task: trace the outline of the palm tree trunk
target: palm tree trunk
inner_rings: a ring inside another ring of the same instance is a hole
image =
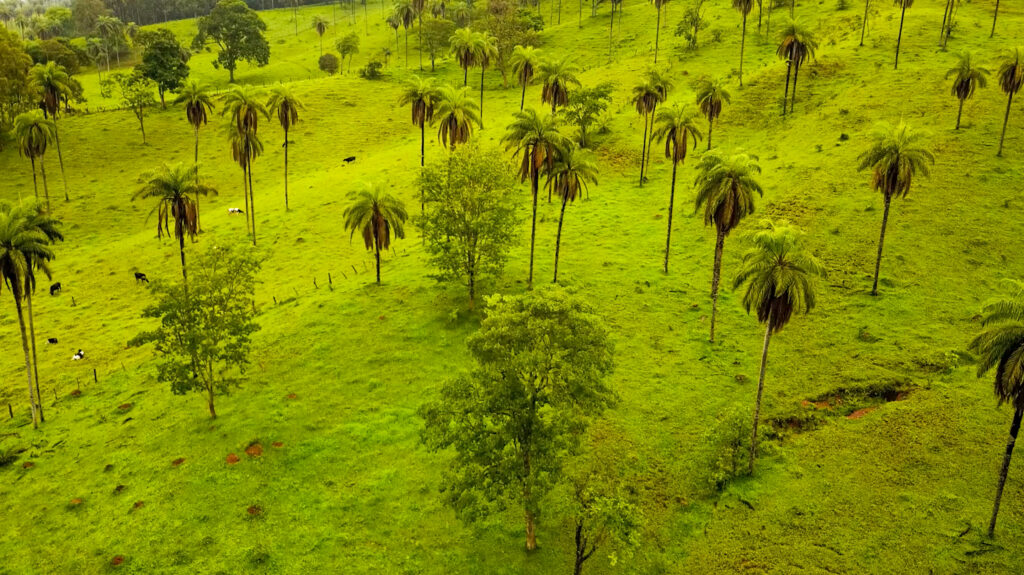
[[[284,186],[286,205],[286,211],[290,209],[289,205],[288,186],[288,153],[289,147],[288,134],[288,130],[286,127],[284,130],[285,139],[284,146]]]
[[[179,248],[184,290],[187,294],[188,289],[187,278],[187,271],[186,266],[184,233],[183,233],[178,237],[179,241]]]
[[[481,70],[480,93],[480,126],[483,130],[483,116],[484,118],[483,109],[484,82],[484,75],[486,68],[484,65],[481,65]]]
[[[568,197],[564,195],[560,213],[559,222],[556,237],[556,248],[554,268],[554,276],[553,283],[557,283],[558,271],[558,266],[560,251],[560,242],[563,225],[565,209],[568,202]]]
[[[531,175],[531,184],[533,201],[532,212],[531,238],[528,289],[532,289],[533,272],[534,264],[535,239],[537,212],[538,197],[539,191],[539,174],[535,171]]]
[[[865,7],[864,16],[862,22],[862,32],[859,46],[864,46],[864,40],[866,28],[866,21],[868,16],[870,0],[865,0]]]
[[[783,117],[786,113],[787,106],[789,91],[790,80],[792,65],[792,50],[790,50],[791,53],[789,58],[787,60],[787,72],[785,88],[784,94]]]
[[[468,66],[464,66],[464,87],[468,87]]]
[[[745,35],[747,16],[746,14],[743,14],[742,24],[741,47],[740,59],[739,72],[740,86],[743,87],[743,59],[745,44]]]
[[[894,65],[894,69],[898,69],[898,63],[901,40],[906,7],[905,0],[901,1],[902,8],[901,11],[901,17],[899,30],[897,42],[895,60]]]
[[[709,124],[708,137],[707,150],[711,149],[712,140],[713,120],[709,118]]]
[[[1008,120],[1010,113],[1013,96],[1012,91],[1008,95],[1008,101],[1004,118],[1004,122],[1001,135],[1000,142],[997,154],[997,157],[1001,157],[1002,153],[1006,130],[1008,124]]]
[[[30,155],[30,160],[32,167],[32,172],[34,188],[35,197],[37,202],[39,197],[38,192],[38,183],[35,166],[35,157]]]
[[[199,185],[199,171],[198,167],[199,145],[199,126],[194,126],[195,139],[194,164],[196,167],[196,184]],[[199,232],[202,233],[200,214],[200,194],[196,193],[196,211],[197,227]]]
[[[993,537],[1000,505],[1000,503],[1006,480],[1016,439],[1024,412],[1021,408],[1017,408],[1014,413],[1011,425],[1009,437],[1007,443],[1004,457],[1000,472],[994,504],[993,512],[988,529],[988,537]]]
[[[644,166],[643,178],[645,182],[647,179],[646,175],[649,170],[650,158],[653,149],[654,131],[655,116],[657,105],[655,105],[650,114],[650,124],[649,139],[646,148],[647,157]]]
[[[658,51],[659,45],[660,33],[661,11],[661,6],[660,3],[657,7],[657,12],[656,35],[655,47],[654,58],[654,63],[657,64]]]
[[[422,58],[423,54],[422,45],[422,13],[418,15],[418,41],[419,63],[419,70],[422,71],[423,69],[423,62]]]
[[[146,144],[146,136],[144,124],[144,109],[141,105],[139,108],[138,118],[140,122],[140,127],[143,139],[143,143]]]
[[[252,180],[252,174],[251,163],[248,167],[248,181],[249,207],[251,216],[252,230],[252,236],[253,246],[256,246],[257,240],[256,224],[255,217],[254,198]]]
[[[578,28],[582,29],[582,12],[583,4],[582,0],[579,0],[579,11]]]
[[[62,151],[59,136],[59,131],[57,127],[56,114],[54,118],[55,136],[55,141],[58,153],[59,164],[64,185],[66,201],[69,201],[69,196],[68,187],[62,156]]]
[[[405,66],[407,70],[408,68],[408,28],[406,28],[405,31]]]
[[[678,163],[673,158],[673,166],[670,193],[670,201],[668,215],[667,235],[665,252],[664,267],[664,272],[668,274],[668,269],[671,241],[672,224],[674,208],[674,194],[676,183]]]
[[[955,129],[959,130],[961,122],[962,111],[964,104],[964,99],[959,99],[958,115],[957,113],[956,127]]]
[[[753,420],[749,462],[749,473],[753,475],[757,449],[757,436],[762,398],[771,332],[771,319],[769,316],[768,325],[766,328],[763,346],[758,386]]]
[[[33,370],[33,374],[35,381],[35,386],[39,419],[41,423],[45,422],[45,418],[43,412],[38,372],[38,364],[36,340],[34,328],[34,316],[32,307],[31,290],[25,289],[26,297],[31,345]]]
[[[949,18],[950,6],[953,0],[946,0],[946,4],[944,9],[943,18],[942,24],[940,30],[940,42],[942,42],[945,35],[947,19]]]
[[[999,0],[996,0],[995,7],[995,12],[994,10],[992,29],[990,34],[990,38],[994,36],[994,34],[996,27],[996,22],[998,14],[999,4]]]
[[[798,75],[800,67],[799,61],[794,68],[793,79],[793,91],[791,99],[790,112],[793,113],[795,108],[795,100],[796,96]]]
[[[20,296],[20,289],[12,290],[15,299],[24,355],[30,402],[34,430],[38,428],[37,402],[34,394],[34,390],[29,347]]]
[[[639,184],[642,188],[643,183],[644,169],[646,158],[647,137],[648,125],[648,114],[649,113],[645,112],[644,117],[644,127],[643,144],[641,160],[641,170]]]
[[[890,195],[885,197],[884,206],[883,219],[878,247],[873,286],[871,294],[873,296],[878,294],[877,290],[879,278],[880,264],[882,256],[885,233],[890,209],[891,199]]]
[[[247,234],[251,235],[251,229],[249,215],[250,211],[249,202],[248,186],[247,177],[247,168],[243,166],[243,194],[245,205],[245,212],[247,228]]]
[[[376,271],[376,281],[377,285],[381,285],[380,266],[380,248],[379,244],[375,241],[375,249]]]
[[[525,102],[525,96],[527,84],[523,81],[522,87],[522,91],[521,102],[520,111],[523,111]]]
[[[47,212],[50,212],[50,202],[48,192],[48,187],[47,178],[45,170],[45,158],[41,157],[40,165],[40,169],[44,188],[44,192],[47,208]]]
[[[712,284],[712,310],[709,341],[714,343],[716,317],[717,313],[717,303],[720,278],[722,256],[724,245],[725,233],[720,230],[717,233],[715,249]]]

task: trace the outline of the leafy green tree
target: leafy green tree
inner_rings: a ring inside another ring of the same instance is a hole
[[[354,55],[359,53],[360,38],[357,33],[352,32],[342,37],[336,44],[337,49],[342,58],[342,63],[346,57],[349,62],[348,67],[348,71],[351,72],[351,62]]]
[[[736,10],[741,13],[742,19],[741,46],[740,57],[739,74],[740,86],[743,86],[743,59],[745,44],[745,37],[747,18],[753,7],[753,0],[732,0],[732,7]]]
[[[79,35],[87,35],[95,30],[99,17],[108,15],[109,11],[102,0],[72,0],[71,5],[71,10],[75,29]]]
[[[107,71],[111,70],[110,69],[109,55],[112,51],[116,56],[118,68],[120,65],[120,52],[125,40],[125,24],[119,19],[112,16],[100,16],[97,21],[96,30],[103,40],[107,49]]]
[[[430,207],[418,221],[431,262],[438,271],[438,280],[458,281],[467,285],[470,309],[474,308],[477,285],[484,277],[497,277],[503,270],[515,237],[518,224],[512,169],[499,152],[470,145],[453,151],[447,159],[435,161],[423,171],[419,183],[423,199]]]
[[[972,54],[966,51],[958,54],[958,64],[946,72],[946,78],[954,77],[951,92],[958,99],[959,103],[956,125],[956,129],[959,130],[964,102],[973,96],[977,89],[986,87],[989,70],[983,67],[974,65],[972,61]]]
[[[15,119],[14,126],[14,132],[21,155],[30,159],[32,167],[33,179],[36,200],[39,200],[38,187],[36,175],[36,160],[38,159],[43,181],[45,199],[49,210],[48,186],[47,186],[44,160],[46,151],[50,143],[55,141],[56,135],[56,127],[53,121],[46,118],[41,111],[37,110],[18,115]]]
[[[211,41],[217,45],[219,50],[217,59],[214,63],[215,67],[223,67],[229,71],[229,81],[234,83],[234,74],[239,61],[245,61],[261,67],[269,64],[270,48],[264,36],[267,26],[255,11],[249,8],[243,0],[220,0],[207,17],[201,17],[198,21],[198,33],[193,41],[193,48],[198,49]]]
[[[1008,99],[997,156],[1001,156],[1012,103],[1013,97],[1024,85],[1024,47],[1017,47],[1007,51],[1003,54],[997,74],[999,84],[1002,91],[1006,94]]]
[[[801,247],[801,232],[795,228],[786,224],[776,225],[770,222],[763,222],[762,228],[751,234],[752,247],[744,254],[742,266],[734,281],[734,289],[746,284],[747,289],[743,299],[743,304],[748,314],[754,309],[760,322],[766,326],[761,359],[757,394],[753,419],[748,472],[753,473],[757,450],[757,436],[769,345],[772,336],[788,324],[794,313],[809,313],[816,304],[815,278],[826,274],[821,264]]]
[[[433,79],[425,79],[415,76],[405,86],[399,101],[401,106],[410,105],[412,122],[416,126],[421,130],[421,146],[420,160],[421,169],[425,164],[425,126],[432,121],[435,108],[438,104],[440,93]]]
[[[532,83],[537,69],[542,61],[540,49],[530,46],[516,46],[510,58],[510,64],[518,82],[522,89],[520,112],[524,109],[526,89],[528,85]]]
[[[341,62],[338,56],[332,53],[326,53],[319,58],[318,62],[318,66],[320,70],[330,75],[337,73],[341,67]]]
[[[704,0],[694,0],[693,4],[688,5],[683,14],[683,18],[678,24],[675,33],[676,36],[682,36],[687,42],[688,48],[695,51],[698,47],[698,36],[701,31],[706,29],[709,25],[704,8]]]
[[[569,510],[573,520],[575,547],[574,575],[582,575],[585,563],[599,550],[606,552],[613,564],[622,559],[631,557],[640,544],[640,534],[644,524],[644,517],[639,502],[638,479],[623,471],[622,455],[617,453],[593,458],[572,472],[569,482]]]
[[[249,361],[252,335],[261,328],[253,319],[255,285],[260,263],[255,257],[237,248],[212,246],[195,260],[190,290],[173,283],[154,282],[152,290],[158,298],[157,302],[145,308],[142,317],[160,320],[155,330],[142,332],[129,342],[129,346],[140,346],[152,343],[161,360],[157,367],[157,380],[170,386],[173,393],[180,396],[194,391],[204,395],[211,418],[216,418],[215,396],[241,384]]]
[[[50,241],[45,232],[32,223],[38,212],[38,207],[30,205],[13,206],[5,202],[0,202],[0,281],[0,290],[6,285],[14,298],[21,336],[33,423],[33,428],[38,428],[39,416],[39,402],[34,385],[29,336],[26,330],[25,315],[23,303],[27,296],[26,287],[32,285],[33,266],[42,265],[54,258],[54,253],[50,247]]]
[[[895,0],[895,4],[899,5],[901,9],[901,14],[898,37],[897,39],[896,52],[894,64],[894,69],[898,69],[898,64],[902,33],[906,9],[910,8],[913,4],[914,0]]]
[[[541,62],[537,69],[537,79],[542,85],[542,102],[551,104],[553,115],[557,110],[557,106],[565,106],[569,101],[569,86],[579,87],[581,84],[577,77],[578,69],[568,56],[557,60],[546,60]]]
[[[460,28],[453,34],[449,40],[451,55],[455,58],[464,72],[464,87],[468,86],[468,69],[473,66],[477,65],[477,60],[476,39],[473,31],[468,28]]]
[[[707,78],[703,78],[698,84],[696,94],[696,101],[699,108],[702,113],[708,120],[709,125],[707,150],[711,149],[711,141],[714,122],[720,115],[724,104],[731,102],[731,96],[720,80]]]
[[[231,146],[233,159],[243,168],[243,177],[246,181],[246,210],[248,214],[248,224],[255,247],[257,239],[252,176],[253,162],[263,153],[263,145],[258,133],[260,115],[269,120],[269,113],[253,88],[235,86],[223,96],[222,115],[228,116],[231,120],[228,129],[228,138]]]
[[[327,20],[320,16],[315,16],[312,21],[312,26],[319,36],[320,44],[320,55],[323,56],[323,37],[327,30],[329,24]]]
[[[547,174],[547,188],[562,200],[557,231],[553,282],[557,284],[560,247],[565,211],[568,204],[573,202],[587,191],[587,184],[597,184],[598,166],[593,153],[579,147],[574,142],[564,142],[562,146],[556,148],[555,158]]]
[[[59,135],[59,129],[57,124],[61,101],[69,96],[73,91],[70,77],[65,69],[54,62],[49,62],[45,64],[37,64],[30,70],[31,80],[31,86],[41,94],[41,107],[45,116],[53,119],[53,139],[56,145],[61,173],[65,191],[65,200],[69,201],[68,185],[62,157]],[[49,209],[49,203],[47,199],[47,209]]]
[[[159,29],[146,43],[143,51],[141,64],[137,66],[137,70],[156,84],[162,107],[166,108],[165,94],[169,91],[176,92],[181,89],[189,75],[190,71],[188,64],[190,57],[190,51],[180,44],[172,32],[166,29]]]
[[[280,84],[273,88],[266,106],[270,114],[275,114],[284,132],[284,183],[286,207],[289,211],[288,182],[288,155],[290,144],[288,137],[290,129],[299,122],[299,112],[304,110],[304,105],[290,90],[287,86]]]
[[[466,87],[457,90],[449,86],[445,86],[440,89],[434,114],[434,120],[439,126],[438,138],[441,143],[452,150],[469,140],[473,132],[473,123],[480,125],[478,105],[469,97]]]
[[[790,73],[793,72],[793,92],[791,110],[795,105],[797,75],[801,65],[809,58],[814,58],[818,44],[812,33],[799,22],[795,21],[790,21],[780,34],[780,42],[776,52],[779,58],[786,60],[787,64],[787,73],[783,107],[783,116],[786,112],[786,104],[789,93]]]
[[[700,129],[696,126],[694,113],[686,107],[677,104],[669,108],[662,108],[658,113],[655,119],[654,139],[665,141],[665,157],[672,161],[672,175],[668,213],[667,235],[665,252],[664,271],[668,273],[668,267],[671,244],[671,236],[674,211],[674,198],[678,166],[684,162],[691,142],[695,145],[703,137]]]
[[[565,137],[559,130],[558,119],[553,114],[542,116],[532,108],[514,114],[513,122],[508,126],[502,141],[508,150],[514,150],[521,158],[519,173],[520,181],[530,180],[532,200],[532,214],[529,276],[528,285],[532,287],[538,197],[541,174],[553,167],[557,149],[565,145]]]
[[[376,282],[380,286],[380,255],[382,250],[386,251],[390,247],[392,238],[401,239],[405,238],[404,225],[408,215],[403,202],[389,193],[383,183],[364,184],[363,189],[351,196],[352,201],[344,213],[344,227],[351,232],[352,237],[358,232],[362,236],[366,249],[374,251],[376,263]]]
[[[214,110],[215,106],[208,88],[193,80],[183,86],[174,101],[174,105],[180,105],[185,109],[187,121],[193,128],[195,137],[194,154],[194,163],[196,170],[196,183],[199,184],[199,132],[201,127],[207,124],[209,116]],[[199,199],[198,194],[195,199],[196,205],[196,226],[202,232],[200,214]]]
[[[928,163],[934,163],[934,154],[919,144],[923,134],[915,131],[901,121],[898,125],[882,124],[876,132],[872,146],[860,155],[859,170],[872,169],[871,187],[883,194],[884,209],[872,290],[872,295],[877,295],[880,265],[891,201],[895,198],[903,198],[909,193],[913,177],[919,173],[926,177],[929,175]]]
[[[421,25],[421,30],[422,40],[425,45],[431,64],[431,72],[435,71],[435,64],[436,58],[443,55],[449,49],[449,39],[456,30],[455,23],[447,19],[435,17],[428,17]]]
[[[616,398],[604,380],[613,370],[613,347],[606,327],[588,304],[567,290],[554,286],[517,296],[495,296],[487,300],[489,312],[477,332],[466,340],[475,362],[473,370],[446,383],[438,399],[423,406],[419,412],[425,421],[422,439],[435,452],[453,447],[455,457],[445,470],[443,492],[445,500],[462,520],[471,521],[514,505],[524,510],[527,551],[537,548],[535,526],[545,497],[562,478],[565,462],[577,452],[590,419],[601,414]]]
[[[31,83],[30,70],[33,64],[31,56],[26,52],[22,43],[15,35],[0,26],[0,78],[4,79],[0,83],[0,133],[6,133],[11,129],[14,117],[32,107],[35,96]]]
[[[1010,403],[1014,409],[1009,435],[999,476],[992,515],[988,529],[988,536],[993,537],[1001,500],[1016,440],[1024,413],[1024,283],[1011,281],[1012,293],[1009,298],[991,302],[985,306],[981,324],[987,328],[973,339],[969,348],[978,358],[977,376],[981,377],[995,368],[994,391],[1000,406],[1004,403]]]
[[[611,100],[611,95],[614,85],[610,83],[603,83],[591,88],[581,88],[570,93],[568,104],[562,110],[562,114],[566,122],[571,125],[575,125],[579,130],[579,146],[588,148],[588,131],[590,127],[609,107]]]
[[[154,104],[155,100],[153,92],[156,86],[154,82],[136,70],[130,74],[116,73],[108,76],[101,82],[101,91],[104,97],[112,97],[115,89],[119,93],[121,105],[131,110],[140,123],[140,128],[144,145],[146,142],[146,138],[144,122],[145,108]]]
[[[188,278],[185,254],[185,240],[186,236],[194,240],[198,232],[198,220],[196,202],[193,198],[202,195],[217,195],[216,190],[211,187],[197,183],[196,166],[184,166],[180,164],[173,166],[164,166],[159,172],[144,175],[140,179],[142,186],[133,194],[133,199],[155,200],[157,205],[153,211],[157,214],[157,226],[158,238],[162,238],[164,234],[172,236],[178,241],[184,289],[188,291]]]
[[[711,293],[712,309],[709,341],[714,342],[722,258],[725,239],[740,223],[743,219],[755,211],[755,194],[763,196],[763,188],[755,178],[761,171],[756,157],[743,154],[724,156],[713,152],[703,155],[697,167],[698,173],[695,183],[696,191],[695,210],[704,209],[704,225],[714,225],[716,230],[715,251]]]

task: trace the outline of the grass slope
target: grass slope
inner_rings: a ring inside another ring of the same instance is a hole
[[[1016,189],[1024,171],[1021,106],[1014,109],[1004,159],[994,158],[1005,102],[993,83],[965,107],[963,130],[953,131],[956,109],[943,76],[954,57],[936,47],[944,3],[930,0],[908,9],[899,72],[891,69],[899,14],[887,3],[874,7],[866,45],[858,48],[861,7],[838,11],[832,2],[799,4],[796,13],[819,30],[820,58],[801,73],[796,114],[783,120],[778,113],[786,68],[774,55],[773,39],[748,24],[745,88],[736,87],[715,131],[715,147],[760,155],[766,191],[759,214],[789,219],[809,231],[809,244],[829,268],[818,309],[773,340],[765,398],[766,417],[784,422],[757,474],[711,499],[700,489],[703,434],[726,410],[752,407],[762,332],[728,288],[721,296],[720,344],[706,343],[713,236],[690,211],[693,157],[681,170],[671,274],[660,273],[670,165],[656,157],[648,186],[636,187],[642,126],[627,100],[631,85],[652,59],[654,8],[627,2],[609,62],[607,7],[578,27],[572,5],[541,35],[547,54],[577,53],[585,84],[617,81],[612,132],[601,141],[601,184],[567,212],[562,253],[563,282],[584,292],[614,328],[618,367],[612,381],[623,401],[597,428],[601,438],[637,461],[649,528],[638,556],[614,567],[599,553],[591,573],[797,572],[1010,573],[1024,570],[1024,475],[1012,467],[995,542],[982,539],[1011,413],[995,406],[988,379],[978,381],[957,354],[979,327],[973,318],[984,300],[1000,292],[1000,280],[1024,276],[1022,210]],[[124,347],[145,324],[138,316],[149,298],[130,273],[174,280],[179,272],[175,245],[156,240],[148,206],[129,201],[139,175],[166,162],[191,161],[191,131],[179,110],[153,111],[147,121],[150,145],[142,146],[134,116],[120,112],[76,116],[60,121],[72,201],[64,203],[55,158],[47,160],[56,213],[68,223],[55,269],[63,296],[37,296],[37,337],[61,339],[39,349],[47,424],[31,431],[15,317],[7,294],[0,309],[0,401],[13,403],[17,417],[0,423],[3,448],[28,448],[16,464],[0,470],[0,573],[105,573],[120,555],[122,572],[556,573],[571,570],[571,530],[554,508],[541,519],[539,554],[525,555],[518,513],[466,527],[440,504],[435,490],[446,459],[420,448],[416,411],[449,374],[468,365],[463,343],[478,319],[465,315],[463,290],[431,281],[417,236],[401,241],[385,263],[383,287],[372,286],[372,260],[340,227],[345,196],[361,180],[385,179],[412,205],[420,136],[396,102],[400,81],[412,74],[398,49],[387,81],[371,83],[352,75],[324,79],[314,72],[320,44],[307,22],[331,7],[301,9],[296,37],[290,9],[267,13],[272,63],[262,70],[240,66],[240,83],[292,81],[308,110],[293,135],[290,213],[283,209],[281,130],[268,121],[262,131],[267,151],[254,168],[263,269],[255,365],[245,386],[219,401],[217,421],[209,421],[199,397],[177,397],[154,380],[151,351]],[[883,264],[882,297],[868,295],[882,202],[855,165],[876,121],[902,118],[928,131],[938,164],[893,209]],[[740,18],[725,2],[709,5],[708,45],[687,53],[667,23],[660,46],[678,84],[669,101],[692,102],[692,83],[703,74],[736,73]],[[202,132],[201,163],[221,196],[204,202],[202,243],[245,241],[244,221],[225,212],[241,204],[240,173],[231,163],[218,120]],[[972,48],[985,63],[1024,32],[1024,15],[1012,5],[1001,7],[998,36],[988,40],[992,1],[963,4],[950,49]],[[488,71],[483,142],[496,143],[518,102],[519,91]],[[28,163],[9,149],[0,155],[0,197],[11,200],[32,195]],[[536,274],[541,282],[551,273],[557,206],[542,204]],[[517,292],[525,288],[529,230],[524,228],[504,279],[484,291]],[[394,39],[372,4],[367,37],[355,67]],[[227,76],[204,54],[192,59],[193,75],[225,88]],[[872,386],[912,390],[901,402],[842,393]],[[731,280],[743,245],[738,235],[727,240],[723,275]],[[327,36],[364,28],[359,11],[354,24],[341,14]],[[462,72],[446,59],[435,75],[456,83]],[[91,106],[103,106],[92,74],[83,76]],[[677,22],[683,7],[669,3],[663,22]],[[257,460],[243,454],[254,440],[266,450]],[[801,405],[840,396],[827,410]],[[844,416],[864,406],[878,408],[855,420]],[[170,25],[188,39],[192,21]],[[79,346],[88,352],[85,362],[68,361]],[[527,98],[539,106],[539,87],[530,87]],[[443,153],[430,141],[427,160]],[[816,427],[795,424],[814,416]]]

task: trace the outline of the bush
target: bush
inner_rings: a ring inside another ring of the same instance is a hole
[[[340,59],[334,53],[324,53],[319,59],[319,69],[329,75],[333,75],[337,73],[340,67]]]
[[[382,72],[383,64],[377,60],[373,60],[364,67],[360,69],[359,73],[362,78],[370,80],[375,80],[379,79],[383,76]]]
[[[702,444],[702,457],[698,458],[698,463],[701,467],[696,475],[703,478],[706,487],[713,491],[722,491],[730,481],[747,473],[749,464],[749,453],[752,428],[751,413],[745,409],[733,408],[724,413],[705,434]]]
[[[15,462],[18,458],[17,452],[12,449],[10,450],[0,450],[0,468],[5,467]]]

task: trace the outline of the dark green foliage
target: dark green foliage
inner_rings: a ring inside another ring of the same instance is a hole
[[[579,130],[579,145],[586,148],[589,142],[588,137],[589,130],[599,116],[605,112],[611,103],[611,93],[614,85],[606,82],[591,88],[580,88],[569,93],[569,104],[560,112],[567,123],[576,126]]]
[[[101,83],[101,91],[104,97],[113,97],[115,89],[120,97],[120,104],[133,112],[139,121],[144,144],[146,141],[145,126],[144,122],[145,108],[153,104],[155,100],[153,92],[156,86],[154,82],[137,70],[129,74],[119,73],[106,76]]]
[[[340,65],[340,60],[338,56],[332,53],[325,53],[319,58],[318,65],[319,69],[329,75],[334,75],[339,71]]]
[[[732,407],[720,415],[706,431],[701,441],[699,455],[696,459],[695,477],[702,481],[705,489],[712,492],[721,491],[732,480],[746,474],[749,466],[749,450],[751,438],[751,421],[749,411],[736,407]]]
[[[384,64],[377,60],[372,60],[359,70],[360,77],[369,80],[377,80],[383,77],[382,69]]]
[[[222,66],[229,71],[232,83],[238,61],[245,61],[258,66],[264,66],[269,62],[270,48],[262,33],[268,28],[263,20],[241,0],[220,0],[208,16],[200,18],[198,22],[198,33],[193,41],[193,49],[198,49],[210,41],[216,43],[220,49],[214,66]]]
[[[189,51],[179,43],[173,33],[166,29],[160,29],[148,33],[143,43],[145,47],[142,56],[142,61],[136,69],[156,84],[161,103],[165,105],[165,96],[167,91],[178,91],[183,85],[189,74],[188,61],[190,57]]]

